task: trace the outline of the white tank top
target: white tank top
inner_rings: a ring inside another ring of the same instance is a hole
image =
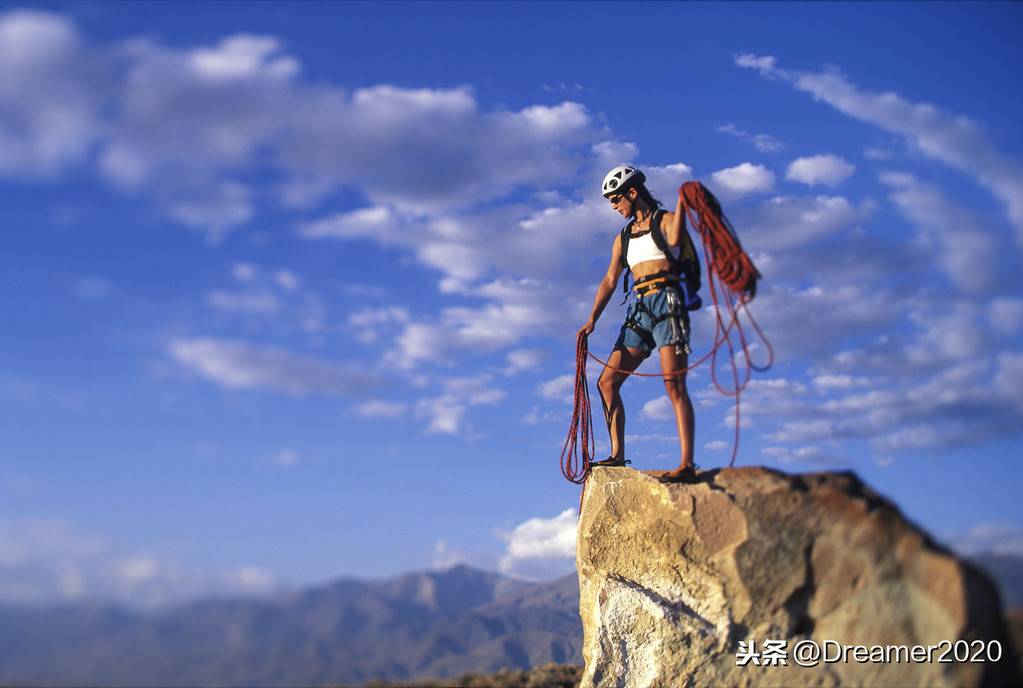
[[[652,236],[652,232],[648,232],[642,236],[636,237],[630,237],[628,245],[627,255],[626,259],[630,269],[634,269],[635,265],[646,261],[657,260],[662,260],[666,258],[665,253],[660,250],[655,243]],[[669,247],[672,256],[677,259],[680,253],[680,247]]]

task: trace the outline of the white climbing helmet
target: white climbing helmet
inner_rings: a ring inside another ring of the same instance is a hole
[[[634,167],[626,165],[620,165],[608,172],[603,181],[602,188],[602,195],[606,197],[616,193],[620,193],[624,190],[636,185],[645,183],[646,179],[644,174]]]

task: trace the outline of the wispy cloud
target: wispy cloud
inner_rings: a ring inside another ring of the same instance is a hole
[[[575,374],[564,374],[540,384],[537,389],[537,393],[544,398],[563,401],[566,403],[572,403],[573,399],[573,391],[575,383]]]
[[[845,114],[900,136],[921,153],[970,175],[1005,204],[1009,218],[1016,229],[1018,243],[1023,244],[1023,165],[1005,156],[995,144],[991,143],[978,123],[964,116],[948,113],[929,103],[914,103],[894,92],[877,93],[859,88],[837,69],[816,72],[782,69],[773,56],[736,55],[735,61],[738,66],[758,70],[762,76],[785,81]]]
[[[977,293],[988,290],[997,279],[999,262],[1002,256],[997,236],[969,213],[949,201],[937,187],[920,181],[913,176],[905,173],[885,172],[880,175],[880,182],[891,189],[890,198],[899,210],[921,229],[920,240],[933,250],[943,271],[962,289]]]
[[[285,448],[278,451],[274,456],[274,460],[280,467],[289,468],[295,465],[300,461],[301,457],[297,450],[290,448]]]
[[[508,365],[504,370],[504,374],[510,376],[537,369],[540,365],[547,357],[546,351],[539,349],[517,349],[508,353],[506,357]]]
[[[224,387],[232,389],[263,389],[296,395],[323,394],[363,395],[378,382],[372,375],[360,370],[349,369],[336,364],[295,354],[282,349],[257,346],[243,341],[208,338],[177,339],[168,346],[170,356],[183,366]]]
[[[1023,529],[1018,525],[1003,523],[984,523],[964,531],[952,533],[948,536],[951,546],[963,554],[970,555],[989,553],[1008,555],[1023,556]]]
[[[848,458],[816,446],[786,447],[777,447],[767,446],[762,449],[762,453],[782,463],[815,466],[828,468],[849,463]]]
[[[755,211],[744,214],[744,242],[753,250],[774,254],[801,245],[808,245],[830,237],[847,237],[871,216],[873,208],[870,203],[864,202],[857,205],[842,196],[817,195],[812,197],[800,196],[777,196],[758,206]]]
[[[470,377],[452,377],[439,380],[441,391],[439,395],[426,397],[417,401],[414,407],[415,416],[427,422],[426,433],[431,434],[442,434],[455,435],[467,432],[465,417],[468,407],[495,404],[503,400],[506,395],[505,391],[491,385],[493,378],[488,374],[481,374]]]
[[[776,138],[768,134],[751,134],[750,132],[737,128],[733,123],[727,123],[716,128],[718,132],[722,132],[751,143],[759,152],[770,153],[777,152],[785,148],[784,144]]]
[[[279,588],[272,572],[259,566],[245,565],[219,571],[204,571],[184,566],[167,554],[149,550],[119,547],[103,537],[84,533],[65,521],[55,520],[20,520],[16,521],[0,521],[0,601],[24,604],[39,604],[63,601],[95,600],[116,601],[130,606],[153,607],[212,594],[265,594]]]
[[[356,413],[360,416],[368,418],[398,418],[408,413],[409,408],[407,403],[381,400],[370,400],[356,405]]]
[[[310,333],[319,333],[326,328],[326,307],[318,294],[304,286],[299,276],[291,270],[283,268],[265,268],[245,261],[232,264],[229,271],[230,283],[207,290],[204,295],[206,304],[215,311],[243,324],[247,331],[271,330]]]

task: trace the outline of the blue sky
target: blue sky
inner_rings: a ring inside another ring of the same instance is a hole
[[[1023,144],[1014,78],[1023,70],[1018,3],[922,4],[431,4],[73,4],[5,5],[0,17],[0,199],[3,205],[0,365],[0,598],[24,601],[99,596],[146,604],[217,592],[261,591],[346,576],[375,577],[462,561],[515,575],[539,578],[570,570],[577,488],[560,477],[558,458],[569,420],[575,332],[586,319],[620,221],[598,193],[603,173],[623,161],[645,168],[656,196],[670,203],[678,183],[697,177],[717,193],[765,277],[753,309],[776,349],[777,363],[747,391],[739,463],[798,471],[853,469],[939,538],[966,551],[984,548],[1023,553],[1017,466],[1023,417]],[[628,453],[639,469],[671,468],[678,460],[672,419],[659,382],[633,379],[626,386]],[[710,468],[728,463],[731,405],[712,390],[705,367],[689,378],[697,415],[697,464]],[[605,355],[625,310],[615,298],[598,325],[590,347]],[[709,313],[694,318],[695,352],[705,352],[712,329]]]

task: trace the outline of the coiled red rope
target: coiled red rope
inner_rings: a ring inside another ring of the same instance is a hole
[[[576,349],[576,369],[573,414],[560,459],[561,470],[564,477],[575,484],[583,484],[588,476],[595,447],[588,385],[586,375],[587,358],[592,358],[607,368],[629,375],[666,378],[684,374],[710,359],[711,376],[714,386],[722,395],[735,397],[735,432],[730,466],[735,464],[739,443],[741,394],[751,378],[752,371],[765,372],[774,362],[773,348],[747,306],[755,296],[757,283],[761,276],[742,247],[734,230],[724,214],[716,197],[698,181],[681,184],[679,192],[689,223],[701,236],[705,263],[708,267],[708,285],[712,300],[716,323],[714,341],[710,351],[684,369],[673,373],[641,373],[616,368],[589,352],[586,333],[579,332]],[[768,350],[768,362],[763,365],[754,364],[750,356],[748,339],[738,315],[741,309]],[[727,346],[732,370],[733,385],[730,389],[722,386],[717,377],[718,352],[722,345]],[[736,348],[741,348],[744,368],[741,381],[736,358]],[[738,338],[738,344],[732,342],[733,329]]]
[[[568,480],[576,484],[584,483],[589,471],[589,467],[595,448],[589,392],[586,374],[587,356],[587,335],[581,331],[577,337],[576,360],[576,369],[573,412],[569,432],[563,447],[560,463],[563,476]],[[579,448],[581,443],[581,453]]]

